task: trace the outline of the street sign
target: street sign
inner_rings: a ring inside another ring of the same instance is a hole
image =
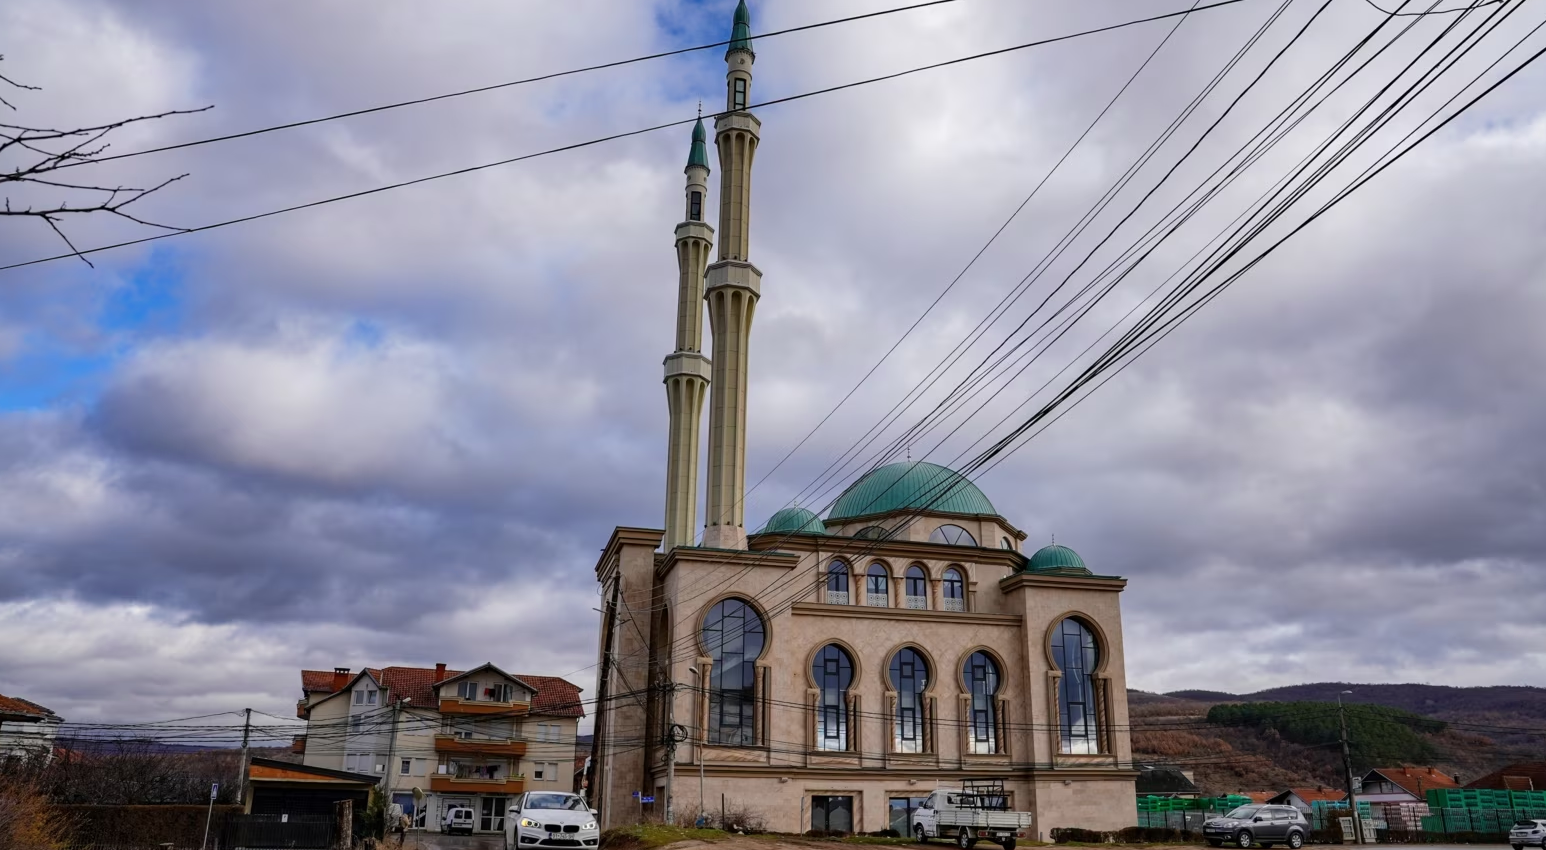
[[[642,798],[641,792],[637,791],[632,792],[632,797],[636,799]]]
[[[641,803],[645,803],[650,804],[654,803],[656,798],[653,796],[645,796],[640,798]]]
[[[212,783],[210,794],[210,798],[212,801],[216,799],[218,794],[219,784],[217,781],[216,783]]]

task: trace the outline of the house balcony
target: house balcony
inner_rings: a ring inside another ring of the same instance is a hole
[[[478,700],[469,700],[454,696],[443,696],[439,701],[439,711],[444,715],[489,715],[500,714],[510,716],[526,715],[530,710],[530,703],[525,701],[509,702]]]
[[[520,794],[524,792],[524,777],[497,778],[493,779],[483,778],[466,778],[443,775],[431,775],[430,780],[430,790],[435,792],[465,794]]]
[[[504,757],[523,757],[527,751],[527,743],[523,740],[490,738],[461,738],[451,735],[436,734],[433,747],[437,753],[482,755]]]

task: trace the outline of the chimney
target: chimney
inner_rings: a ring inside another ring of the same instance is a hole
[[[1453,779],[1456,784],[1459,785],[1461,784],[1461,779],[1459,773],[1453,775]]]
[[[333,671],[332,687],[332,691],[335,692],[342,690],[347,684],[350,677],[350,669],[347,667],[335,667]]]
[[[435,667],[434,682],[437,684],[443,681],[446,677],[446,673],[447,665],[444,663],[437,663]]]

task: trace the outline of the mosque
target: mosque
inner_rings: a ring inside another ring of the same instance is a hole
[[[589,783],[604,828],[669,817],[689,823],[705,812],[779,831],[912,832],[913,813],[931,790],[980,779],[1000,780],[1010,807],[1033,813],[1035,837],[1046,840],[1054,827],[1117,829],[1137,822],[1119,600],[1125,580],[1094,573],[1072,549],[1054,544],[1025,555],[1026,532],[1012,524],[970,480],[944,467],[920,461],[877,467],[852,483],[823,517],[801,507],[785,507],[748,535],[743,513],[750,338],[763,275],[750,256],[752,170],[762,122],[750,112],[754,57],[747,4],[741,0],[727,53],[726,107],[713,121],[719,173],[717,230],[706,222],[710,168],[703,122],[694,127],[686,169],[684,219],[675,229],[679,275],[675,349],[663,364],[669,414],[664,529],[616,527],[595,569],[607,607],[602,618],[595,757]],[[697,539],[700,427],[704,403],[709,406],[705,523]],[[712,353],[702,351],[705,306],[712,331]]]

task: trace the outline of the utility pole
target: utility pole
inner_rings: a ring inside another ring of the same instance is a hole
[[[664,686],[665,697],[667,705],[666,720],[667,738],[666,742],[667,772],[665,810],[665,820],[668,825],[674,825],[674,778],[676,770],[676,750],[681,737],[679,728],[674,721],[674,682],[668,679]]]
[[[249,768],[249,748],[250,726],[252,709],[247,708],[243,710],[245,714],[243,735],[241,749],[241,764],[237,779],[237,796],[238,804],[244,804],[245,782],[245,776]]]
[[[1354,825],[1355,843],[1362,844],[1364,842],[1361,818],[1354,786],[1354,777],[1351,758],[1347,723],[1342,698],[1342,694],[1351,694],[1353,691],[1342,691],[1337,698],[1340,727],[1340,740],[1344,765],[1347,795]]]
[[[590,785],[592,806],[600,812],[605,827],[605,819],[610,813],[604,804],[602,772],[599,768],[602,760],[602,739],[607,730],[609,684],[611,675],[613,631],[616,623],[618,597],[620,591],[621,573],[614,574],[612,589],[604,618],[602,641],[602,660],[598,685],[596,721],[593,732]],[[606,771],[610,773],[610,759],[607,759]]]

